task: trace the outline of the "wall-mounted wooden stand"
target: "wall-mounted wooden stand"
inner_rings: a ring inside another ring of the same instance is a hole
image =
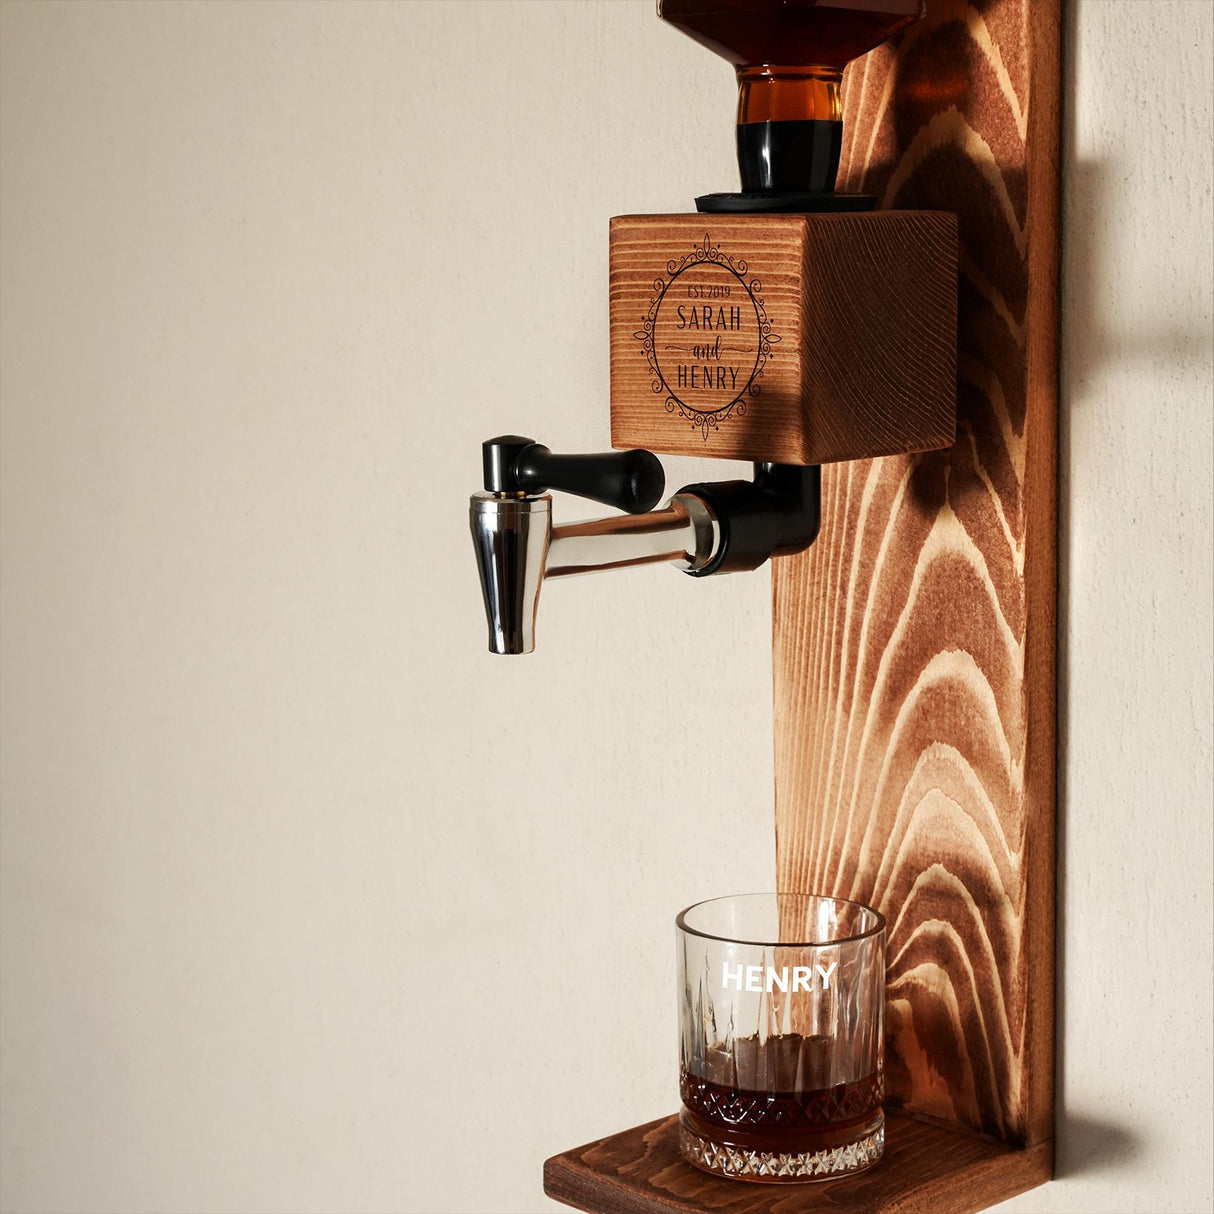
[[[881,208],[954,211],[959,225],[958,439],[948,451],[835,464],[825,469],[822,534],[809,552],[773,562],[777,879],[779,888],[853,897],[882,909],[889,923],[887,1076],[891,1109],[885,1158],[868,1174],[831,1183],[768,1186],[716,1179],[680,1161],[672,1117],[551,1158],[545,1166],[545,1191],[570,1205],[597,1212],[919,1211],[964,1214],[1048,1180],[1052,1169],[1054,956],[1056,383],[1059,102],[1059,0],[928,0],[928,16],[894,49],[880,49],[849,68],[844,85],[845,133],[840,188],[877,194]],[[688,434],[687,452],[713,455],[712,438]]]

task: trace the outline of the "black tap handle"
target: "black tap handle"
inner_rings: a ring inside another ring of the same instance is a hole
[[[665,483],[663,467],[656,456],[644,450],[567,455],[552,454],[547,447],[520,436],[504,435],[483,443],[484,487],[489,492],[538,494],[550,489],[566,492],[635,514],[651,510],[662,497]]]

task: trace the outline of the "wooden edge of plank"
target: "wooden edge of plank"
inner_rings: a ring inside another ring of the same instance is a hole
[[[1047,1140],[1022,1149],[937,1121],[887,1109],[887,1119],[894,1145],[885,1158],[887,1166],[840,1181],[799,1185],[758,1184],[713,1178],[680,1161],[677,1144],[677,1116],[670,1116],[595,1141],[552,1157],[544,1163],[544,1191],[549,1197],[590,1214],[680,1214],[709,1209],[728,1214],[792,1214],[834,1210],[840,1214],[972,1214],[1050,1180],[1053,1172],[1053,1143]]]

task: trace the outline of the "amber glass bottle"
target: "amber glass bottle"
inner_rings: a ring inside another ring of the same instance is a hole
[[[658,15],[733,64],[738,78],[737,148],[743,191],[833,191],[841,149],[842,121],[839,88],[845,65],[911,24],[924,12],[924,0],[658,0]]]

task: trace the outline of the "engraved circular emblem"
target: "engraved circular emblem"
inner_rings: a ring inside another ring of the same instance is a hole
[[[742,416],[759,394],[765,364],[773,355],[771,347],[779,342],[765,313],[760,281],[749,277],[747,261],[729,256],[706,235],[683,258],[667,261],[665,276],[654,279],[654,294],[637,339],[641,341],[652,373],[651,391],[663,398],[667,413],[679,413],[706,438],[730,416]]]

